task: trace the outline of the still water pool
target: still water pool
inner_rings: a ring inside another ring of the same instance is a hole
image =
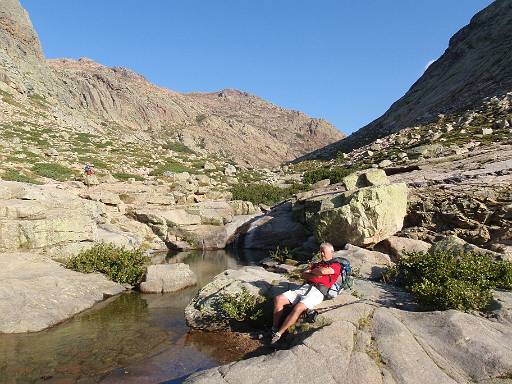
[[[171,257],[163,257],[161,262],[183,262],[188,264],[198,277],[198,285],[173,294],[141,294],[137,292],[126,293],[112,298],[62,324],[41,332],[28,334],[0,334],[0,383],[139,383],[180,382],[191,373],[241,358],[243,353],[229,347],[228,338],[206,333],[190,333],[185,323],[183,312],[186,306],[201,287],[208,283],[217,274],[224,270],[257,263],[265,255],[257,252],[236,253],[223,250],[213,251],[180,253]]]

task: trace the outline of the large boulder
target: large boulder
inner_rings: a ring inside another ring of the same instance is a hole
[[[430,144],[426,145],[423,145],[412,148],[407,151],[407,155],[412,159],[425,158],[431,158],[437,156],[442,153],[446,149],[440,144]]]
[[[347,190],[352,190],[365,187],[382,185],[389,184],[389,180],[384,170],[380,169],[370,169],[353,173],[343,178],[342,180]]]
[[[183,263],[177,263],[175,264],[166,264],[152,265],[148,266],[146,274],[145,281],[140,284],[140,290],[144,293],[158,293],[175,292],[184,288],[197,284],[197,279],[195,275],[188,265]]]
[[[100,184],[100,182],[97,176],[93,174],[91,175],[84,175],[83,181],[86,186],[95,186]]]
[[[311,216],[308,221],[313,228],[315,236],[319,242],[328,241],[335,246],[343,246],[348,243],[360,246],[367,246],[375,244],[401,230],[407,207],[407,186],[403,183],[383,185],[362,188],[354,191],[350,191],[328,197],[327,204],[323,202],[319,212]]]
[[[260,267],[245,267],[237,270],[227,270],[216,276],[212,282],[203,287],[192,301],[185,309],[185,317],[187,325],[195,329],[210,330],[208,331],[226,329],[229,325],[229,319],[224,316],[218,307],[223,295],[234,295],[242,292],[244,288],[251,294],[259,296],[271,298],[289,289],[290,284],[282,280],[282,276],[268,271]]]
[[[255,207],[253,203],[248,201],[238,200],[232,200],[234,201],[229,201],[228,203],[231,207],[233,209],[233,213],[235,216],[240,215],[248,215],[255,214],[259,212],[259,209]]]

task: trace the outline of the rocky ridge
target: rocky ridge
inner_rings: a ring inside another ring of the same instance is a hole
[[[456,33],[450,40],[449,45],[443,55],[432,64],[403,97],[396,101],[385,114],[341,141],[337,142],[301,158],[303,159],[322,158],[332,158],[339,152],[346,152],[370,143],[377,139],[404,129],[427,124],[438,120],[438,114],[458,114],[480,107],[486,98],[498,97],[502,98],[512,90],[512,59],[509,53],[512,47],[512,27],[509,21],[512,17],[512,4],[507,0],[497,0],[474,16],[469,24]]]

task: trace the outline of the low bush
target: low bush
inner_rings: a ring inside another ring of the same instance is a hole
[[[29,96],[30,99],[33,104],[39,107],[46,109],[49,107],[49,103],[46,98],[47,97],[34,93]]]
[[[303,178],[304,183],[311,184],[315,183],[321,180],[328,179],[330,180],[332,184],[336,183],[341,182],[344,177],[350,174],[359,170],[359,168],[353,167],[348,167],[350,168],[336,166],[331,168],[329,167],[324,167],[311,170],[305,172]]]
[[[143,181],[144,179],[142,176],[128,173],[119,172],[117,173],[113,173],[112,176],[117,179],[123,181],[125,181],[131,178],[135,179],[137,181]]]
[[[83,164],[90,164],[94,165],[94,166],[97,170],[98,168],[107,170],[110,168],[110,164],[103,160],[102,160],[88,156],[80,156],[79,159]]]
[[[197,115],[195,119],[198,124],[199,124],[206,119],[207,119],[207,116],[204,114],[199,114],[201,115]]]
[[[91,143],[93,137],[94,139],[95,135],[87,133],[81,132],[79,133],[77,133],[75,137],[76,140],[82,143],[87,144]]]
[[[151,171],[149,175],[154,176],[161,176],[166,172],[180,173],[185,172],[194,173],[194,169],[193,169],[182,164],[178,162],[173,161],[169,161],[159,166],[152,171]]]
[[[261,296],[254,295],[248,291],[247,287],[242,287],[241,293],[233,294],[224,294],[219,297],[219,306],[224,316],[231,320],[238,322],[244,322],[255,325],[268,323],[272,312],[270,300]]]
[[[37,163],[32,167],[32,171],[40,176],[50,178],[59,181],[64,181],[70,179],[76,173],[71,169],[57,163]]]
[[[110,279],[119,283],[125,283],[133,285],[139,284],[142,280],[147,265],[150,261],[149,257],[145,256],[142,249],[130,250],[110,244],[104,243],[100,243],[89,249],[83,251],[68,260],[65,264],[67,268],[80,272],[85,273],[99,272],[104,274]]]
[[[167,144],[163,145],[162,149],[166,149],[171,150],[175,152],[186,153],[187,153],[191,154],[195,152],[184,144],[179,142],[168,142]]]
[[[28,176],[16,170],[8,170],[2,174],[2,179],[4,180],[21,182],[33,184],[42,184],[42,182],[38,180]]]
[[[416,253],[411,253],[402,258],[395,267],[388,270],[383,277],[388,281],[393,280],[415,296],[420,304],[429,309],[485,310],[492,300],[491,288],[512,289],[512,262],[504,261],[494,261],[487,256],[470,253],[437,252],[432,254]]]
[[[269,254],[272,259],[273,260],[279,263],[285,263],[287,259],[291,259],[292,257],[291,252],[287,249],[289,248],[285,247],[281,249],[279,245],[275,250],[270,252]]]
[[[265,184],[239,184],[232,187],[231,191],[233,195],[233,200],[242,200],[249,201],[255,204],[263,204],[272,205],[288,198],[299,192],[307,190],[308,186],[304,184],[295,184],[287,188],[281,188],[276,186]]]

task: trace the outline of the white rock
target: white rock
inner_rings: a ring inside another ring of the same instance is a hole
[[[149,266],[147,270],[145,281],[140,284],[140,290],[144,293],[157,293],[174,292],[193,285],[197,285],[197,278],[188,265],[183,263],[177,263],[175,264],[162,264]]]

